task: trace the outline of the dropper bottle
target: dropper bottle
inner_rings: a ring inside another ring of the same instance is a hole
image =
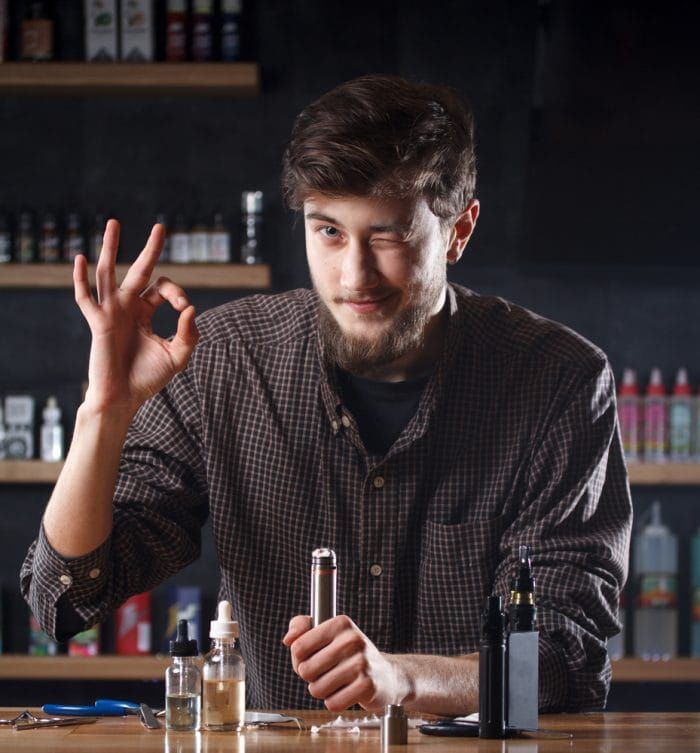
[[[166,693],[166,729],[188,731],[199,729],[201,712],[201,673],[195,662],[198,652],[196,639],[189,639],[187,620],[182,619],[177,622],[176,640],[170,642],[171,665],[167,668],[165,677]]]
[[[203,721],[206,729],[221,731],[241,730],[245,722],[245,665],[237,644],[239,633],[238,623],[232,619],[232,608],[229,601],[221,601],[218,606],[217,619],[211,622],[210,636],[212,640],[212,650],[205,656],[204,666]]]

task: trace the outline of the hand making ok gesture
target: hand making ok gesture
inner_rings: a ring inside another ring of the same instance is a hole
[[[182,288],[167,278],[161,277],[150,284],[150,279],[161,251],[164,239],[164,226],[155,224],[144,248],[129,269],[121,285],[116,286],[115,265],[120,228],[116,220],[110,219],[107,224],[96,270],[97,302],[91,293],[88,278],[86,257],[76,256],[73,275],[75,299],[91,330],[92,338],[89,362],[89,385],[85,400],[93,410],[101,412],[122,411],[135,412],[145,400],[162,389],[174,375],[185,368],[198,338],[198,332],[194,321],[195,311]],[[154,311],[166,301],[179,313],[177,332],[170,341],[154,335],[151,324]]]

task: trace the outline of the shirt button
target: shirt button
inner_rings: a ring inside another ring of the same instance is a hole
[[[100,575],[102,571],[98,568],[93,568],[89,573],[89,578],[93,579],[97,579]]]
[[[385,480],[383,476],[379,475],[375,476],[373,480],[373,484],[376,489],[381,489],[383,488],[385,484]]]
[[[69,586],[72,584],[72,579],[70,575],[64,574],[59,577],[60,582],[64,585]]]
[[[374,577],[378,577],[382,575],[383,571],[383,567],[379,564],[375,563],[376,564],[372,564],[369,570],[370,574]]]
[[[346,428],[350,427],[350,422],[351,424],[349,417],[346,415],[342,415],[341,419],[342,425]]]
[[[334,419],[331,423],[332,428],[335,434],[336,433],[337,433],[339,429],[339,425],[337,421],[335,420]]]

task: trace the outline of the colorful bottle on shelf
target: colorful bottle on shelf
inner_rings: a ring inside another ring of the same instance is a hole
[[[625,457],[628,462],[636,462],[640,460],[642,419],[641,412],[641,403],[636,378],[636,372],[632,369],[625,369],[623,373],[622,384],[620,388],[617,402],[620,430]]]
[[[56,218],[52,212],[48,212],[43,216],[41,228],[41,236],[39,244],[39,261],[46,263],[57,263],[60,259],[60,241]]]
[[[20,214],[18,227],[15,241],[16,243],[15,260],[20,263],[30,263],[36,261],[36,240],[33,216],[31,212],[25,211]]]
[[[8,263],[12,261],[12,248],[10,227],[7,215],[3,212],[0,212],[0,263]]]
[[[80,214],[76,212],[69,212],[67,220],[66,233],[64,238],[63,251],[63,258],[66,262],[73,263],[77,255],[85,255],[85,241],[82,230],[82,224]]]
[[[690,386],[688,380],[688,374],[686,368],[680,368],[677,373],[673,393],[669,402],[669,454],[672,462],[690,462],[691,456],[692,402]]]
[[[43,411],[43,423],[41,429],[41,439],[40,448],[41,460],[49,462],[57,462],[64,459],[64,434],[63,427],[61,423],[61,411],[59,407],[55,396],[50,396]]]
[[[202,62],[208,62],[213,60],[214,49],[213,4],[212,0],[194,0],[193,5],[192,37],[191,42],[191,57],[193,61]]]
[[[241,24],[242,0],[221,0],[220,46],[220,56],[221,60],[226,62],[239,60],[241,56],[241,33],[240,28]]]
[[[186,0],[167,0],[166,21],[166,35],[165,58],[167,62],[181,62],[187,60],[187,4]]]
[[[240,259],[243,264],[262,264],[262,225],[263,191],[243,191],[241,202],[241,226]]]
[[[637,601],[634,616],[634,652],[637,657],[649,660],[666,660],[677,656],[678,613],[677,608],[678,547],[677,537],[661,522],[661,502],[653,501],[650,522],[635,539],[634,570],[638,584]]]
[[[657,368],[652,368],[650,379],[644,401],[644,462],[659,463],[665,462],[666,458],[667,436],[667,398],[665,393],[661,371]]]
[[[700,528],[691,541],[691,638],[690,655],[694,658],[700,658]]]
[[[212,640],[212,648],[205,658],[203,669],[203,724],[206,729],[224,731],[241,730],[245,723],[245,665],[237,644],[239,633],[238,623],[232,619],[231,604],[227,601],[221,601],[218,606],[217,619],[211,622],[210,636]]]
[[[166,729],[190,731],[199,729],[201,712],[201,673],[195,662],[198,652],[196,639],[189,639],[187,619],[180,619],[177,624],[176,638],[170,644],[171,665],[167,668],[165,677],[166,707]]]

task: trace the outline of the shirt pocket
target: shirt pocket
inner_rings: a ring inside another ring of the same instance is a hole
[[[446,654],[470,652],[477,649],[481,630],[481,615],[484,600],[491,592],[495,572],[499,557],[499,543],[504,526],[504,517],[470,521],[458,524],[444,524],[426,520],[421,547],[421,558],[418,578],[415,647],[416,651]]]

